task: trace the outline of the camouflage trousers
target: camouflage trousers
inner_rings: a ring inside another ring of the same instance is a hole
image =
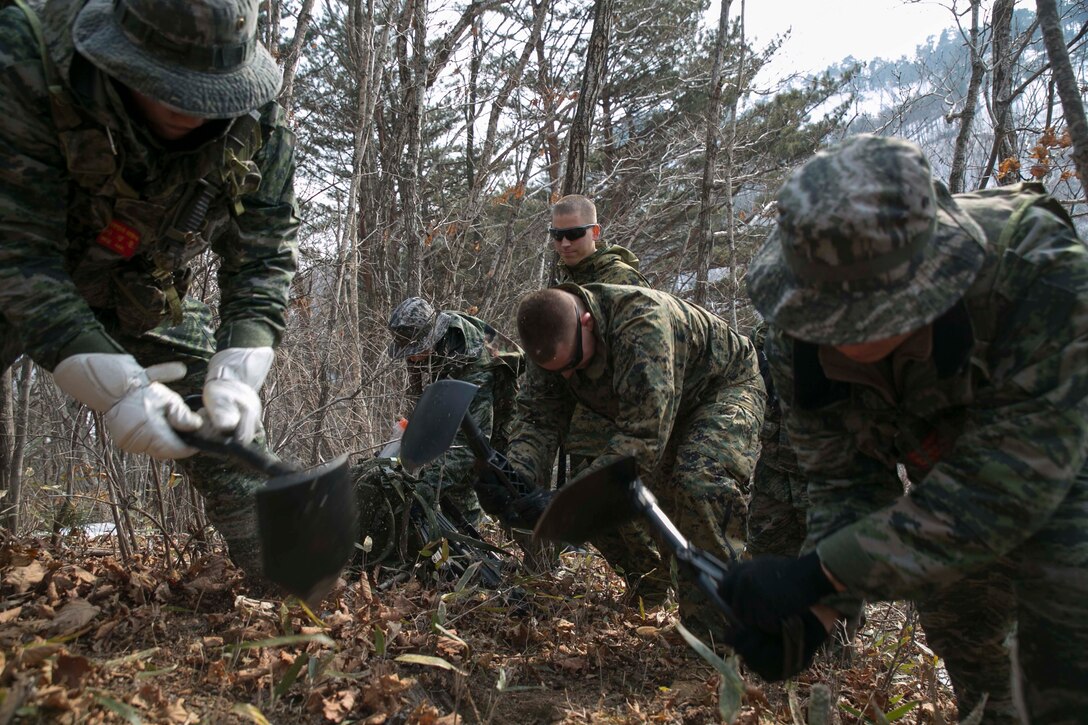
[[[960,718],[964,718],[987,696],[982,723],[1088,723],[1088,581],[1088,465],[1078,475],[1068,495],[1043,528],[1010,555],[951,584],[925,591],[914,599],[929,645],[944,661],[954,688]],[[882,492],[832,491],[826,505],[813,490],[810,546],[821,531],[830,531],[886,504],[902,493],[901,485],[890,483]],[[828,602],[848,615],[859,608],[857,600]],[[833,528],[822,528],[835,520]]]
[[[797,556],[804,544],[806,533],[806,513],[808,506],[804,480],[800,474],[777,469],[762,455],[756,465],[751,484],[751,496],[748,509],[748,534],[746,551],[753,556],[771,554],[785,556]]]
[[[743,547],[747,515],[747,486],[754,466],[766,397],[760,380],[751,385],[725,388],[675,425],[658,470],[643,472],[643,479],[675,526],[694,544],[725,561],[733,560]],[[622,573],[633,589],[632,593],[651,605],[661,600],[672,581],[670,558],[662,559],[660,552],[669,550],[642,524],[633,524],[591,541],[613,568]],[[681,573],[677,594],[680,614],[685,626],[702,638],[720,642],[729,634],[723,618],[711,601]]]
[[[258,576],[262,569],[257,528],[254,492],[264,481],[242,468],[210,456],[198,454],[191,457],[177,460],[176,464],[203,498],[207,517],[227,542],[231,560],[249,575]],[[110,313],[99,317],[110,335],[143,366],[172,361],[181,361],[187,365],[187,375],[181,380],[168,385],[182,396],[201,395],[208,362],[215,351],[215,343],[211,326],[211,314],[207,306],[197,300],[185,299],[183,322],[176,326],[163,325],[138,335],[125,333]],[[0,319],[0,340],[4,341],[0,365],[8,366],[22,353],[10,328]]]

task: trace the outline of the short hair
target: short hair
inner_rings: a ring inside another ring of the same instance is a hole
[[[555,357],[559,341],[571,333],[571,309],[570,294],[554,288],[549,288],[532,292],[522,298],[518,308],[517,325],[523,348],[532,360],[537,363],[550,361]]]
[[[563,214],[578,214],[588,219],[589,223],[597,224],[597,212],[596,207],[593,201],[587,197],[582,195],[573,194],[562,197],[551,209],[552,216]]]

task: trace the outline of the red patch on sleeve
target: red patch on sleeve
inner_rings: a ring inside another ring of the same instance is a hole
[[[116,253],[126,259],[132,257],[140,245],[140,236],[137,230],[114,218],[107,227],[97,236],[96,243]]]

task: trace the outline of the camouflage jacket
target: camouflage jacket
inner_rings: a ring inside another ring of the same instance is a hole
[[[524,357],[520,347],[480,319],[459,312],[445,311],[453,318],[445,334],[425,363],[417,367],[427,384],[442,379],[457,379],[480,387],[470,406],[469,413],[497,450],[504,450],[507,444],[510,425],[514,415],[520,374],[524,371]],[[424,469],[420,477],[433,486],[441,480],[472,484],[474,457],[460,431],[447,454],[437,463]]]
[[[611,245],[597,250],[577,264],[572,267],[560,263],[557,268],[558,283],[588,284],[595,283],[650,287],[649,281],[638,271],[639,260],[630,250],[618,245]]]
[[[1076,235],[1066,213],[1034,183],[957,195],[956,202],[979,224],[986,236],[987,260],[970,288],[951,310],[903,343],[889,358],[867,366],[853,363],[832,348],[796,341],[773,329],[766,347],[793,447],[809,482],[809,525],[822,561],[854,594],[881,599],[911,598],[930,585],[946,583],[1009,552],[1031,537],[1063,506],[1072,486],[1088,486],[1088,476],[1080,475],[1088,446],[1088,250]],[[914,484],[906,496],[896,476],[896,462],[903,462]],[[856,520],[850,509],[870,512]]]
[[[120,352],[103,323],[105,313],[123,331],[139,334],[179,311],[188,281],[188,262],[210,245],[221,258],[219,347],[275,345],[284,327],[285,308],[296,261],[297,206],[293,191],[294,138],[275,102],[238,120],[209,122],[179,143],[162,143],[132,119],[114,82],[74,51],[70,29],[82,3],[78,0],[51,0],[39,13],[52,70],[48,70],[29,18],[14,4],[0,9],[0,104],[7,112],[0,122],[0,312],[15,329],[27,354],[51,370],[61,358],[81,352]],[[191,218],[200,194],[210,206],[195,229],[181,220]],[[51,95],[49,78],[62,85]]]
[[[612,422],[615,427],[606,447],[586,472],[603,467],[623,455],[634,455],[643,471],[658,471],[667,445],[677,425],[717,389],[755,383],[763,391],[754,347],[749,339],[733,331],[724,320],[695,305],[656,290],[624,286],[592,284],[581,287],[569,284],[559,287],[582,298],[594,320],[596,352],[589,366],[564,379],[559,372],[548,372],[529,362],[507,455],[512,464],[538,484],[548,479],[560,439],[566,436],[572,412],[577,402]]]

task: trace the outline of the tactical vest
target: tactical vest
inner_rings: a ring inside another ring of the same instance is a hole
[[[153,328],[170,316],[173,325],[181,322],[182,301],[191,279],[190,261],[202,253],[243,209],[241,197],[258,189],[262,177],[254,160],[263,143],[261,121],[257,110],[233,120],[220,136],[194,151],[161,153],[162,163],[151,162],[155,172],[136,190],[124,178],[128,150],[120,142],[122,131],[106,125],[78,102],[65,84],[48,49],[41,21],[24,0],[13,1],[24,12],[38,41],[50,98],[51,114],[74,188],[69,191],[66,268],[79,291],[93,309],[114,311],[123,330],[136,334]],[[82,3],[73,3],[76,13]]]

